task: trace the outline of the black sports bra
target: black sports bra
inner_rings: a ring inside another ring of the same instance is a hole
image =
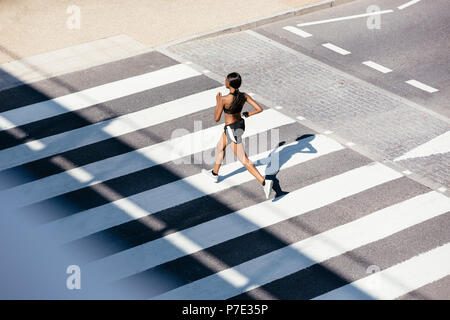
[[[230,94],[234,95],[233,100],[229,108],[223,108],[224,113],[230,114],[234,114],[239,113],[241,112],[244,105],[246,101],[246,97],[244,92],[243,91],[241,95],[237,95],[238,90],[236,90]],[[236,100],[239,99],[239,101]]]

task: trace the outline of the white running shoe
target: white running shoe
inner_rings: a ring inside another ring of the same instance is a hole
[[[216,183],[218,182],[218,175],[213,175],[212,170],[210,170],[202,169],[201,172],[207,176]]]
[[[268,199],[271,191],[272,189],[273,184],[273,180],[265,180],[265,185],[263,186],[265,195],[266,197],[266,199]]]

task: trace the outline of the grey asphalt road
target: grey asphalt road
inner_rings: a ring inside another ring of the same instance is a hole
[[[272,39],[330,65],[424,106],[450,118],[450,2],[446,0],[423,0],[401,10],[397,7],[409,1],[403,0],[358,0],[343,5],[288,19],[260,27],[254,30]],[[374,27],[374,18],[365,17],[335,21],[312,25],[296,26],[300,24],[322,21],[367,13],[370,6],[375,6],[381,10],[393,10],[393,12],[379,15],[379,28]],[[440,91],[433,93],[428,93],[404,82],[412,79],[417,80]],[[382,73],[361,63],[365,61],[372,61],[394,71],[387,73]],[[303,38],[282,28],[286,26],[294,26],[311,34],[311,37]],[[325,43],[331,43],[350,52],[348,55],[342,55],[321,46]]]

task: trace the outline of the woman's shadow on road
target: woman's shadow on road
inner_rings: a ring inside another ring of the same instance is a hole
[[[273,180],[273,189],[276,193],[275,197],[272,201],[274,202],[279,200],[290,192],[283,191],[281,187],[280,182],[277,176],[282,166],[294,155],[298,153],[317,153],[317,150],[311,145],[311,141],[316,137],[312,134],[307,134],[296,138],[296,143],[288,146],[280,150],[278,149],[287,143],[284,141],[280,142],[268,156],[255,162],[254,161],[255,166],[266,165],[265,174],[266,179]],[[242,167],[221,177],[220,181],[230,176],[246,171],[245,167]]]

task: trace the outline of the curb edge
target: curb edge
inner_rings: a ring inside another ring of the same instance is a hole
[[[291,17],[305,14],[324,9],[351,2],[356,0],[323,0],[318,2],[294,8],[274,14],[252,20],[248,22],[240,23],[219,28],[214,30],[201,33],[174,40],[154,47],[155,50],[163,49],[186,42],[190,41],[203,39],[220,35],[237,32],[254,28]]]

